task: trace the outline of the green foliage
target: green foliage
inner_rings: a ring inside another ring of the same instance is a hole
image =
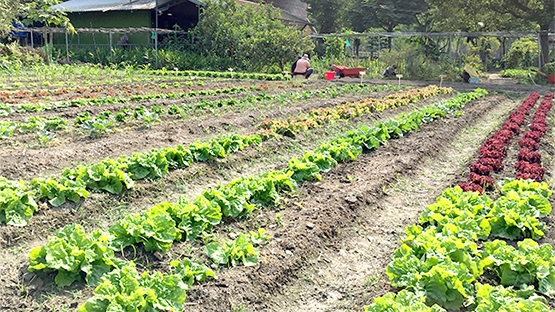
[[[41,131],[51,131],[62,130],[66,128],[67,122],[58,116],[54,116],[46,118],[35,116],[31,116],[23,119],[23,120],[18,126],[18,131],[22,133],[36,132]]]
[[[140,153],[137,152],[128,157],[121,157],[118,162],[125,164],[126,168],[126,172],[130,174],[132,179],[136,180],[147,179],[154,179],[163,177],[169,172],[169,165],[166,157],[166,153],[153,150],[152,151]]]
[[[514,240],[522,238],[529,238],[538,239],[544,236],[545,225],[539,221],[539,217],[545,217],[551,210],[551,206],[548,199],[538,194],[532,194],[528,192],[520,193],[509,189],[506,194],[495,201],[493,208],[488,215],[492,228],[492,235],[498,237]]]
[[[242,183],[231,183],[227,185],[219,185],[215,188],[209,188],[203,192],[203,196],[220,207],[223,216],[234,218],[237,218],[241,216],[245,216],[249,214],[254,210],[255,206],[247,201],[251,199],[253,192],[248,186]]]
[[[430,307],[425,303],[426,299],[425,294],[421,292],[416,293],[405,289],[396,294],[394,293],[388,293],[381,297],[376,298],[372,304],[364,307],[364,312],[387,312],[391,311],[406,312],[444,312],[445,310],[437,305],[436,304]]]
[[[484,284],[476,283],[476,302],[475,307],[471,310],[478,312],[504,311],[509,312],[548,312],[552,311],[548,307],[542,300],[544,298],[537,296],[531,296],[534,292],[532,286],[526,287],[520,290],[515,290],[512,288],[506,288],[502,286],[492,286],[488,284]]]
[[[395,252],[386,272],[394,287],[403,287],[415,298],[426,297],[418,300],[429,305],[436,304],[449,310],[460,310],[463,305],[470,311],[549,311],[543,298],[536,295],[535,291],[550,297],[555,296],[555,255],[550,244],[540,245],[530,239],[518,242],[518,250],[501,240],[478,242],[489,239],[487,227],[500,200],[506,208],[503,213],[508,216],[507,220],[513,218],[511,208],[516,214],[521,213],[524,204],[538,216],[546,216],[551,210],[548,199],[551,194],[548,184],[530,181],[507,179],[499,184],[503,196],[494,202],[486,195],[482,195],[477,192],[463,192],[459,186],[448,189],[420,215],[420,220],[427,228],[415,225],[407,227],[407,236]],[[370,311],[404,311],[403,307],[395,308],[397,301],[393,293],[376,299]],[[494,272],[500,278],[492,283],[511,287],[483,285],[475,281],[484,279],[484,272]],[[418,302],[411,303],[405,302],[407,307],[417,307]],[[509,200],[514,204],[506,204]]]
[[[77,309],[81,312],[129,311],[181,311],[186,298],[186,292],[188,285],[184,282],[179,274],[164,274],[157,272],[151,274],[147,272],[139,274],[133,262],[113,272],[105,274],[94,292],[94,296]]]
[[[89,195],[84,185],[79,184],[78,182],[62,177],[60,179],[46,178],[36,178],[31,181],[31,186],[38,190],[39,194],[36,200],[40,200],[44,198],[48,199],[48,201],[52,206],[57,207],[63,205],[68,199],[76,203],[82,199],[80,198],[87,198]]]
[[[545,73],[546,74],[555,74],[555,62],[549,62],[551,63],[547,63],[542,66],[541,71]]]
[[[409,25],[417,22],[417,15],[425,12],[428,8],[427,2],[423,0],[411,1],[393,0],[386,3],[376,0],[371,0],[362,2],[354,1],[348,10],[348,17],[354,31],[362,32],[373,27],[378,27],[388,32],[392,32],[398,25]]]
[[[463,67],[462,65],[463,69],[465,65],[467,65],[473,68],[479,73],[481,72],[483,68],[483,64],[482,61],[478,55],[463,55],[462,59],[463,61]]]
[[[226,154],[225,150],[219,142],[215,141],[202,142],[200,141],[196,141],[190,144],[189,149],[194,157],[196,161],[205,161],[216,158],[224,158]]]
[[[134,183],[129,174],[124,171],[125,166],[114,160],[107,159],[90,166],[79,165],[76,169],[65,169],[62,174],[63,177],[76,181],[79,184],[84,185],[89,189],[95,189],[104,190],[114,194],[120,194],[125,188],[128,189],[132,187]]]
[[[23,189],[21,185],[18,185],[0,177],[0,223],[5,223],[9,225],[20,226],[26,225],[30,219],[37,210],[37,205],[31,193]]]
[[[207,255],[215,264],[231,266],[235,267],[241,263],[245,266],[255,266],[258,262],[258,249],[253,246],[264,244],[271,236],[266,235],[264,229],[258,229],[257,233],[250,230],[249,234],[240,233],[235,240],[228,239],[218,242],[214,242],[210,243],[205,246],[205,251]]]
[[[75,118],[74,123],[76,125],[80,125],[84,123],[86,121],[91,120],[91,117],[89,112],[82,112]]]
[[[524,196],[532,196],[532,201],[534,202],[538,201],[544,203],[544,205],[533,204],[534,207],[537,207],[540,212],[542,217],[547,216],[551,211],[551,205],[547,206],[546,200],[552,195],[553,191],[549,189],[549,184],[542,182],[538,182],[530,180],[523,180],[519,179],[505,178],[502,182],[501,193],[505,195],[509,194],[512,191],[516,192]],[[542,199],[538,199],[533,195],[538,195],[544,198]]]
[[[168,169],[171,170],[182,169],[187,167],[191,165],[194,160],[193,156],[190,150],[186,148],[181,145],[176,146],[178,147],[172,148],[166,148],[161,151],[166,159],[168,164]]]
[[[215,274],[212,270],[203,265],[189,260],[185,258],[183,261],[176,260],[170,261],[170,266],[172,267],[172,271],[177,275],[190,287],[196,282],[200,282],[204,281],[208,278],[214,278]]]
[[[530,38],[526,37],[524,38],[520,38],[516,40],[512,43],[510,48],[508,52],[504,57],[503,61],[505,62],[507,68],[521,69],[532,66],[537,62],[538,56],[538,45],[537,40]]]
[[[294,158],[289,160],[288,169],[293,173],[292,178],[297,182],[313,180],[321,180],[320,169],[316,163],[304,158],[300,159]],[[336,163],[335,159],[331,158]]]
[[[63,27],[71,33],[76,34],[76,32],[68,17],[66,12],[54,9],[51,7],[62,2],[59,0],[34,0],[23,4],[20,14],[23,16],[23,22],[29,25],[35,22],[43,23],[46,26],[54,26]]]
[[[517,79],[518,83],[523,84],[531,84],[535,83],[533,79],[536,74],[530,70],[534,68],[527,69],[529,68],[525,69],[509,69],[501,70],[499,74],[502,77],[510,78],[514,78]]]
[[[396,250],[390,263],[387,267],[386,272],[394,287],[405,287],[426,293],[427,302],[436,303],[443,307],[451,309],[458,309],[462,304],[464,299],[472,295],[471,283],[481,274],[476,259],[478,252],[476,243],[464,238],[460,239],[453,236],[445,236],[439,233],[434,227],[430,227],[424,231],[420,226],[409,226],[407,230],[407,238],[403,240],[403,245]]]
[[[380,58],[382,67],[376,70],[380,76],[387,66],[396,65],[398,73],[403,74],[403,79],[424,80],[438,80],[440,75],[446,75],[446,80],[455,80],[460,72],[457,65],[452,60],[443,58],[438,59],[433,55],[427,55],[422,49],[426,48],[408,40],[396,39],[394,48],[390,51],[381,51]]]
[[[345,16],[347,5],[349,4],[349,0],[302,0],[309,5],[308,11],[310,14],[310,19],[314,22],[319,33],[327,34],[328,33],[337,33],[341,31],[346,21]]]
[[[326,46],[324,58],[333,58],[340,59],[345,57],[345,48],[344,50],[345,39],[341,37],[326,37],[328,38],[324,38],[324,45]]]
[[[12,28],[12,21],[16,20],[17,15],[19,10],[20,10],[21,6],[20,2],[16,1],[8,0],[0,0],[0,35],[6,35]]]
[[[214,1],[207,1],[206,6],[201,9],[201,16],[198,25],[192,30],[192,34],[195,39],[194,48],[200,54],[209,56],[213,55],[222,58],[226,58],[230,68],[250,68],[250,70],[259,70],[268,69],[268,65],[275,64],[279,66],[282,71],[303,52],[310,52],[314,48],[308,37],[302,37],[299,31],[283,25],[279,19],[279,11],[268,5],[238,5],[234,0]]]
[[[161,251],[166,252],[170,249],[174,241],[181,239],[181,233],[176,227],[176,222],[166,210],[164,206],[159,205],[151,208],[145,212],[140,214],[134,214],[128,215],[121,219],[114,225],[109,230],[111,234],[115,237],[111,242],[111,246],[117,250],[119,250],[137,243],[142,243],[147,252]]]
[[[480,263],[481,268],[493,270],[499,278],[502,286],[513,286],[521,288],[530,285],[537,285],[537,291],[552,298],[555,296],[555,254],[552,249],[552,245],[546,244],[541,245],[530,239],[525,239],[517,243],[518,249],[506,244],[505,241],[496,240],[491,242],[485,242]]]
[[[493,202],[489,196],[480,194],[476,192],[464,192],[460,187],[456,186],[445,190],[442,195],[437,198],[435,203],[426,207],[424,211],[420,214],[419,220],[421,224],[434,226],[445,235],[454,235],[458,237],[464,237],[472,240],[487,239],[491,231],[491,226],[486,216],[493,206]]]
[[[184,197],[180,197],[177,204],[173,205],[167,203],[163,204],[176,223],[179,230],[184,234],[186,239],[192,241],[202,234],[210,231],[213,227],[221,222],[222,216],[221,209],[217,204],[210,201],[202,195],[197,197],[193,203],[189,203]]]
[[[0,45],[0,69],[11,71],[15,71],[24,67],[29,67],[42,64],[45,64],[46,57],[43,51],[39,49],[33,49],[29,47],[21,47],[18,43],[14,42],[3,45]],[[0,33],[2,30],[0,28]]]
[[[48,243],[42,246],[34,248],[29,255],[29,271],[36,271],[43,270],[56,272],[55,283],[60,287],[70,286],[76,281],[81,281],[81,275],[84,274],[87,285],[96,285],[100,280],[101,276],[119,266],[122,261],[115,259],[113,250],[109,248],[111,237],[107,234],[97,230],[91,234],[86,234],[80,225],[74,224],[64,227],[56,232],[55,237],[51,238]]]
[[[92,138],[95,138],[103,136],[113,131],[112,129],[116,123],[114,120],[110,120],[101,118],[97,118],[91,119],[86,120],[86,116],[85,119],[81,119],[82,121],[80,127],[83,130]]]
[[[315,152],[328,152],[338,163],[348,161],[353,161],[357,159],[362,153],[362,146],[358,145],[353,145],[351,140],[340,138],[331,142],[322,144]]]

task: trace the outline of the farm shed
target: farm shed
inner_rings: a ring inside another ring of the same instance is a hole
[[[190,29],[198,23],[200,2],[196,0],[101,0],[94,1],[85,0],[70,0],[52,7],[66,12],[75,28],[156,28],[156,21],[155,10],[158,5],[158,28],[167,29],[173,29],[176,24],[183,30]],[[281,20],[287,25],[295,27],[307,34],[315,34],[314,25],[307,19],[307,5],[299,0],[269,0],[265,2],[273,5],[281,10]],[[72,38],[72,44],[108,44],[108,37],[89,34],[81,34],[76,38]],[[142,45],[152,43],[152,38],[147,34],[129,34],[129,43]],[[236,0],[240,4],[257,4],[257,1]],[[57,42],[62,42],[64,38],[58,38]]]
[[[75,28],[156,28],[155,10],[158,5],[158,28],[167,29],[173,29],[175,24],[184,30],[194,27],[198,21],[199,9],[197,0],[99,0],[95,1],[85,0],[72,0],[53,6],[53,8],[67,11],[68,16]],[[95,36],[91,34],[79,34],[77,44],[109,44],[107,36]],[[153,42],[150,34],[142,33],[140,34],[130,34],[128,38],[130,44],[148,44]]]

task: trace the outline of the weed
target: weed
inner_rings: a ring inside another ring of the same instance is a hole
[[[276,213],[275,218],[276,216],[276,224],[279,226],[283,225],[282,224],[282,217],[281,213]]]
[[[246,308],[242,305],[244,304],[240,304],[239,306],[232,306],[232,312],[246,312]]]

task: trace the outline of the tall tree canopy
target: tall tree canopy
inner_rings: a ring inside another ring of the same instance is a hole
[[[210,0],[202,10],[199,23],[191,32],[195,39],[194,49],[202,55],[215,55],[219,57],[231,59],[231,66],[259,66],[259,68],[249,68],[262,70],[270,64],[277,64],[282,70],[302,52],[311,52],[314,47],[309,37],[302,37],[300,31],[292,27],[285,26],[280,20],[280,11],[271,5],[253,4],[237,4],[235,0]]]
[[[48,26],[64,27],[71,32],[75,32],[74,28],[68,18],[66,13],[59,10],[52,10],[52,6],[62,2],[59,0],[0,0],[0,34],[4,35],[12,29],[12,21],[21,21],[27,24],[31,24],[34,22],[38,22]]]
[[[370,28],[381,28],[388,32],[393,32],[398,25],[409,25],[417,22],[417,15],[427,11],[428,7],[425,0],[363,0],[353,2],[348,9],[348,14],[351,25],[354,31],[362,32]]]
[[[319,33],[333,33],[341,31],[341,29],[345,24],[345,13],[348,6],[353,0],[301,0],[309,5],[308,11],[312,22],[314,22]]]
[[[548,43],[548,36],[549,24],[553,21],[555,14],[555,4],[554,0],[475,0],[471,1],[461,0],[453,0],[449,1],[439,0],[427,0],[431,7],[434,17],[437,30],[446,31],[493,31],[540,30],[541,56],[543,64],[548,61],[549,48]]]
[[[0,0],[0,35],[4,35],[10,31],[12,27],[11,26],[12,21],[14,21],[21,5],[18,0]]]

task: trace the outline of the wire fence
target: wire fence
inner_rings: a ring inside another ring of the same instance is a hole
[[[424,72],[432,69],[427,63],[430,59],[439,62],[462,65],[466,55],[479,55],[485,69],[492,65],[499,66],[507,54],[513,42],[521,38],[529,38],[537,43],[537,53],[533,54],[535,59],[529,56],[529,65],[534,67],[550,61],[542,58],[541,46],[546,37],[550,54],[555,57],[555,33],[551,32],[542,33],[538,32],[441,32],[435,33],[413,32],[375,32],[373,33],[341,34],[323,34],[309,35],[316,42],[316,49],[319,55],[327,55],[332,49],[342,49],[341,54],[352,60],[368,60],[372,62],[376,72],[394,63],[401,62],[398,66],[406,72]],[[60,56],[70,63],[73,54],[77,59],[78,53],[89,50],[101,50],[108,54],[112,54],[114,50],[123,49],[150,48],[156,51],[167,47],[172,38],[183,40],[192,40],[185,31],[151,28],[78,28],[75,35],[62,28],[24,28],[16,30],[15,34],[20,44],[35,47],[48,47],[51,56],[52,48],[56,48]],[[497,39],[495,44],[486,39]],[[445,71],[440,67],[437,71]]]

